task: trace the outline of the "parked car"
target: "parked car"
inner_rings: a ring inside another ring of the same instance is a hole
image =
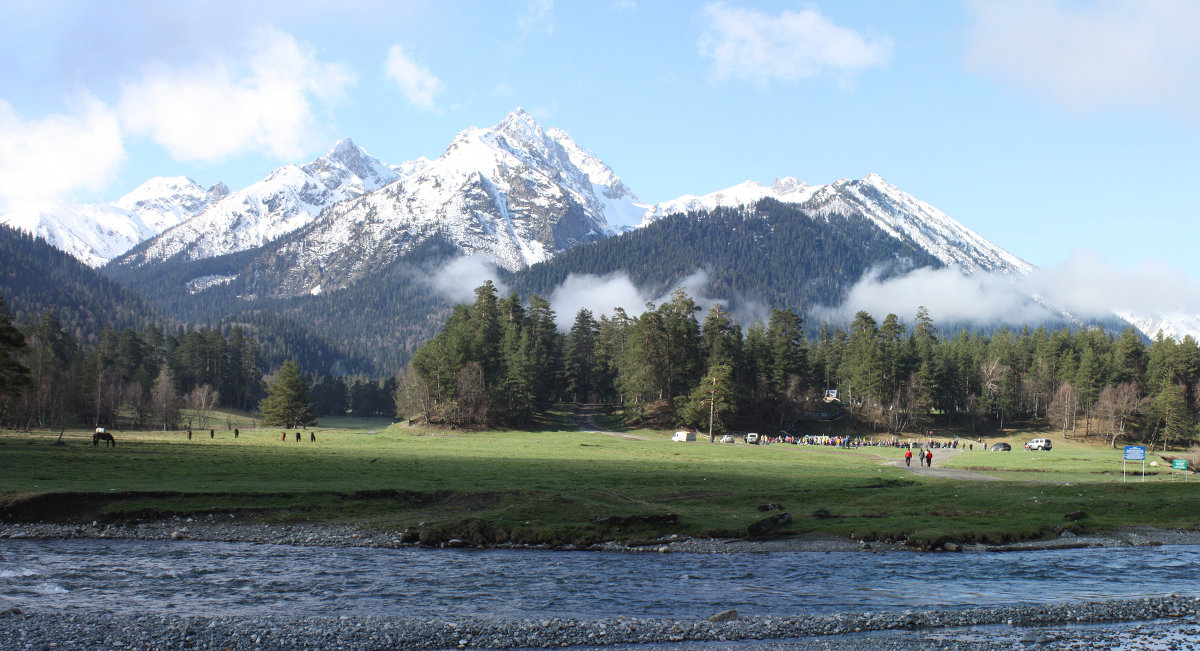
[[[1011,446],[1009,443],[1001,442],[995,444],[991,446],[991,450],[996,451],[1011,451]]]
[[[745,436],[745,442],[749,444],[759,444],[759,435],[756,433],[747,433]]]
[[[721,436],[720,443],[735,443],[735,437],[729,434]]]
[[[1024,446],[1026,450],[1052,450],[1052,441],[1047,438],[1037,438],[1027,442]]]
[[[695,441],[696,437],[694,432],[682,431],[678,431],[673,434],[672,441],[683,442]]]

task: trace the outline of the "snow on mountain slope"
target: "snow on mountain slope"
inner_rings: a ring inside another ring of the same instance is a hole
[[[1200,342],[1200,314],[1165,313],[1158,315],[1150,315],[1138,314],[1127,311],[1119,310],[1115,313],[1122,319],[1126,321],[1147,337],[1153,340],[1161,333],[1165,339],[1181,340],[1187,335]]]
[[[211,201],[220,196],[224,186],[220,185],[207,191],[190,179],[183,177],[158,177],[149,180],[112,204],[73,204],[62,202],[44,203],[1,216],[0,222],[45,238],[48,243],[93,267],[98,267],[142,241],[184,221],[201,210]]]
[[[792,177],[784,177],[775,180],[769,187],[753,181],[748,181],[730,188],[702,196],[692,195],[684,195],[676,199],[653,205],[643,214],[642,225],[649,223],[670,214],[694,212],[709,212],[719,207],[734,207],[744,205],[751,205],[764,198],[773,198],[785,203],[803,203],[811,198],[813,194],[823,186],[810,186]]]
[[[179,256],[192,260],[208,258],[253,248],[305,226],[329,206],[376,190],[401,178],[398,171],[373,158],[348,138],[337,143],[329,154],[303,166],[288,165],[274,171],[264,179],[236,192],[228,194],[202,212],[160,235],[118,261],[122,264],[140,265]]]
[[[433,236],[443,236],[465,253],[490,256],[507,269],[515,270],[543,260],[568,247],[614,235],[615,228],[628,228],[637,221],[644,208],[610,168],[559,129],[544,130],[528,113],[518,108],[492,128],[470,128],[458,134],[441,157],[418,166],[397,183],[332,208],[284,245],[283,256],[296,261],[279,291],[290,295],[311,292],[316,286],[330,292],[382,267]]]
[[[647,224],[674,212],[710,211],[720,206],[750,205],[768,196],[784,203],[797,204],[816,217],[832,220],[840,216],[858,214],[869,219],[893,237],[911,242],[948,265],[957,266],[966,271],[1000,271],[1014,273],[1028,273],[1032,266],[977,234],[932,206],[901,191],[875,173],[859,181],[842,179],[828,185],[810,186],[790,177],[778,178],[770,187],[749,181],[725,190],[701,196],[688,195],[655,205],[645,212],[642,223]]]

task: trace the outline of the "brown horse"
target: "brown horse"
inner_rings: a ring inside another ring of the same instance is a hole
[[[98,446],[101,440],[105,441],[105,447],[107,447],[111,444],[114,448],[116,444],[114,438],[111,434],[104,431],[97,431],[93,437],[93,444]]]

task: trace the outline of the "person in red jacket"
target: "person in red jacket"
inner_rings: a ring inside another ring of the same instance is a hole
[[[926,462],[926,465],[931,468],[932,466],[932,454],[931,450],[926,452],[925,458]]]
[[[907,448],[904,455],[906,466],[911,466],[912,450]]]

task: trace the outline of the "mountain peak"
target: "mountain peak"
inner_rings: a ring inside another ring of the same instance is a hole
[[[533,117],[522,108],[518,107],[508,114],[500,123],[496,125],[495,130],[524,142],[537,142],[545,139],[545,133],[541,125]]]
[[[342,139],[337,142],[328,154],[329,158],[342,158],[348,156],[357,156],[359,153],[359,149],[355,144],[351,138],[347,137]]]
[[[872,185],[886,187],[894,187],[881,176],[880,174],[872,172],[862,179],[863,182]]]
[[[224,182],[219,182],[209,187],[206,194],[208,204],[211,203],[231,193],[230,189]]]

